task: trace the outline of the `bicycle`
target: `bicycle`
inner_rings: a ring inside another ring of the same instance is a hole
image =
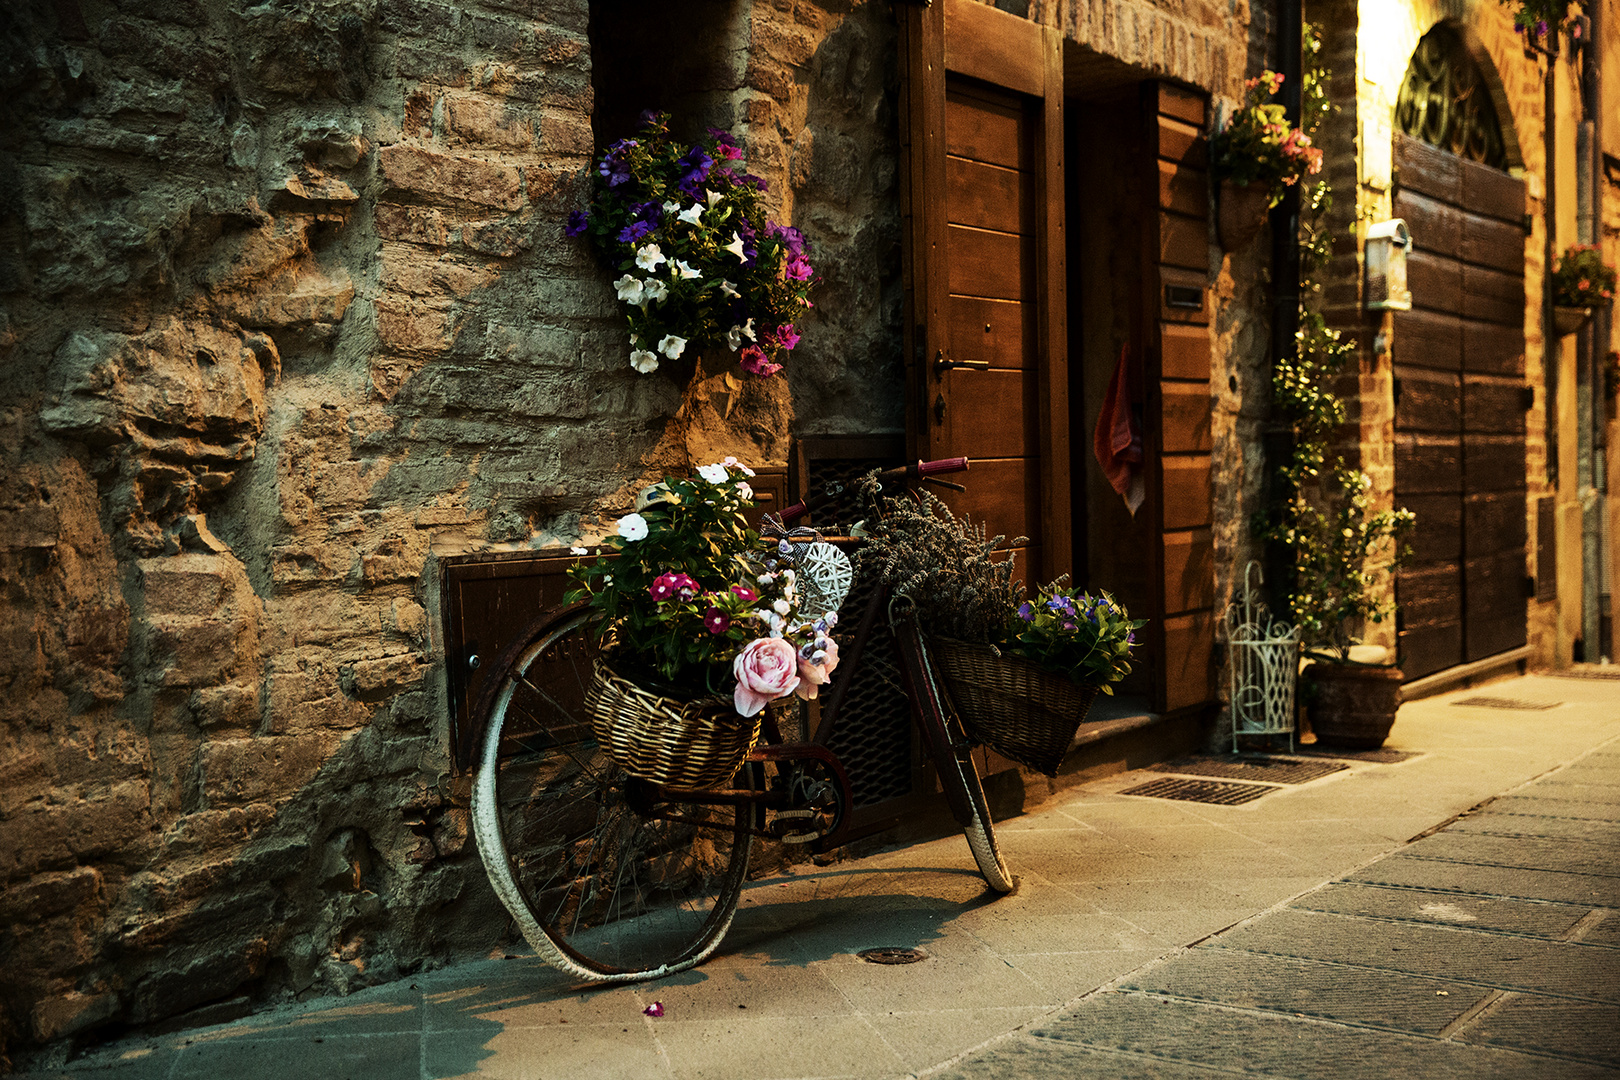
[[[754,837],[765,837],[824,851],[841,846],[853,802],[843,764],[827,745],[876,618],[889,617],[895,636],[906,697],[950,808],[990,889],[1006,894],[1015,884],[998,850],[970,743],[937,677],[926,646],[913,622],[895,617],[888,589],[877,589],[849,638],[813,732],[790,740],[768,713],[760,742],[726,789],[680,790],[628,775],[600,752],[582,704],[595,656],[583,603],[542,615],[501,653],[473,709],[484,733],[472,797],[475,839],[492,884],[530,946],[548,963],[579,978],[612,983],[651,979],[694,967],[717,949],[737,910]],[[939,474],[966,470],[966,458],[907,465],[878,474],[880,482],[937,480]],[[783,522],[808,511],[837,493],[832,491],[782,512]]]

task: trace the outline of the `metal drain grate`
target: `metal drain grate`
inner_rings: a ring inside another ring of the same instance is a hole
[[[915,963],[927,959],[927,954],[921,950],[903,947],[877,947],[860,951],[856,955],[867,962],[885,965],[895,965]]]
[[[1236,757],[1195,755],[1176,759],[1153,766],[1151,771],[1196,776],[1209,776],[1240,780],[1287,784],[1301,784],[1349,768],[1343,763],[1319,760],[1307,761],[1284,758],[1250,756]]]
[[[1542,711],[1561,706],[1563,702],[1542,702],[1486,696],[1477,696],[1450,702],[1454,706],[1462,706],[1527,711]]]
[[[1223,805],[1236,805],[1253,801],[1280,788],[1265,785],[1186,779],[1162,778],[1125,790],[1121,794]]]
[[[1381,763],[1398,763],[1420,756],[1419,752],[1406,752],[1389,749],[1365,750],[1314,750],[1306,748],[1296,752],[1302,756]]]

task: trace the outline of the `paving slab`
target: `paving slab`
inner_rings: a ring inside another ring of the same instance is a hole
[[[1501,867],[1620,877],[1620,842],[1576,841],[1531,837],[1499,837],[1463,834],[1446,831],[1411,844],[1402,852],[1405,857]]]
[[[1332,884],[1295,899],[1290,905],[1296,909],[1428,924],[1465,925],[1471,928],[1560,940],[1593,910],[1588,906],[1514,900],[1416,889],[1399,889],[1353,883]]]
[[[1620,1061],[1620,1007],[1531,996],[1509,995],[1494,1009],[1482,1015],[1462,1036],[1470,1042],[1553,1052],[1611,1064]]]
[[[1620,908],[1620,879],[1592,875],[1438,862],[1433,860],[1412,858],[1403,854],[1389,857],[1350,876],[1356,882],[1579,904]]]
[[[1509,836],[1529,836],[1604,843],[1620,842],[1620,822],[1570,818],[1556,818],[1532,815],[1495,812],[1489,807],[1480,813],[1468,815],[1449,827],[1448,831]]]

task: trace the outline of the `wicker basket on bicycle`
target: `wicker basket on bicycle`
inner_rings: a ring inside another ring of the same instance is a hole
[[[705,788],[724,784],[734,776],[760,737],[762,714],[749,718],[738,715],[731,696],[716,696],[683,702],[653,694],[615,673],[599,658],[585,696],[585,707],[600,747],[609,758],[632,775],[677,788]]]
[[[983,645],[966,643],[937,636],[931,640],[931,650],[937,666],[971,738],[987,744],[1007,758],[1053,777],[1099,690],[1096,686],[1083,685]]]

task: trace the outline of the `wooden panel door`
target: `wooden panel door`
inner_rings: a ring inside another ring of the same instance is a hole
[[[908,431],[914,457],[969,457],[968,491],[946,497],[954,510],[984,524],[991,534],[1029,538],[1019,556],[1020,576],[1029,584],[1068,572],[1071,564],[1061,162],[1062,94],[1059,40],[1055,32],[970,0],[948,0],[943,5],[906,9],[903,24],[905,181],[908,393],[911,404]]]
[[[1415,240],[1408,270],[1415,308],[1394,316],[1393,352],[1395,385],[1395,500],[1417,514],[1412,557],[1396,579],[1401,670],[1409,680],[1522,646],[1526,641],[1526,507],[1524,341],[1524,183],[1500,171],[1454,155],[1404,135],[1395,134],[1395,216],[1406,219]]]

